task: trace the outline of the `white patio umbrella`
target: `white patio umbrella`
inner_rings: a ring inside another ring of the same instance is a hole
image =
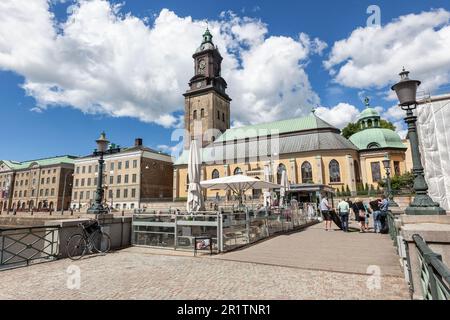
[[[283,205],[286,197],[286,193],[288,189],[289,191],[289,182],[287,176],[286,170],[283,170],[282,172],[280,184],[281,184],[280,193],[280,205]]]
[[[197,140],[192,140],[191,143],[189,153],[188,166],[189,186],[188,190],[187,209],[188,212],[193,212],[200,211],[204,210],[204,204],[200,182],[201,177],[200,176],[201,166],[200,151],[197,144]]]
[[[237,194],[239,198],[240,205],[242,205],[242,196],[247,190],[252,189],[269,189],[280,188],[280,185],[261,180],[243,175],[234,175],[220,178],[203,181],[200,183],[202,187],[215,190],[230,190]]]

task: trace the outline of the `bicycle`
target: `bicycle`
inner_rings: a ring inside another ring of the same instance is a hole
[[[93,253],[94,249],[97,253],[102,253],[106,254],[110,249],[111,245],[111,241],[110,237],[107,233],[103,232],[103,228],[97,220],[93,219],[88,223],[79,223],[78,225],[82,230],[82,232],[77,234],[72,235],[67,241],[66,246],[66,250],[68,257],[72,260],[78,260],[82,258],[87,252]]]

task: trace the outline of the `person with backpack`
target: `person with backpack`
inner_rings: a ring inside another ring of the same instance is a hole
[[[380,213],[380,209],[379,204],[380,200],[371,198],[369,204],[371,210],[373,215],[374,231],[375,233],[379,233],[381,232]]]
[[[358,198],[356,199],[355,200],[355,207],[354,212],[355,210],[355,216],[357,213],[358,220],[360,224],[360,233],[364,233],[366,228],[366,218],[367,210],[362,200]]]

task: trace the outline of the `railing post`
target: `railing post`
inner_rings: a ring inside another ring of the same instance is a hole
[[[178,232],[177,232],[178,230],[177,225],[178,217],[177,213],[175,213],[174,230],[174,250],[178,249],[177,248],[178,238]],[[170,213],[170,208],[169,211]],[[195,247],[195,242],[194,245]]]

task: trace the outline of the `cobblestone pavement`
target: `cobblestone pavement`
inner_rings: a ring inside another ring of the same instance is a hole
[[[380,278],[381,289],[377,289],[373,278],[367,275],[320,271],[242,262],[229,261],[200,257],[152,254],[150,249],[134,247],[102,256],[90,256],[74,263],[68,259],[0,272],[0,299],[408,299],[408,291],[402,277],[386,276]],[[70,266],[79,267],[81,278],[80,289],[69,289],[67,284],[75,285],[67,271]]]

